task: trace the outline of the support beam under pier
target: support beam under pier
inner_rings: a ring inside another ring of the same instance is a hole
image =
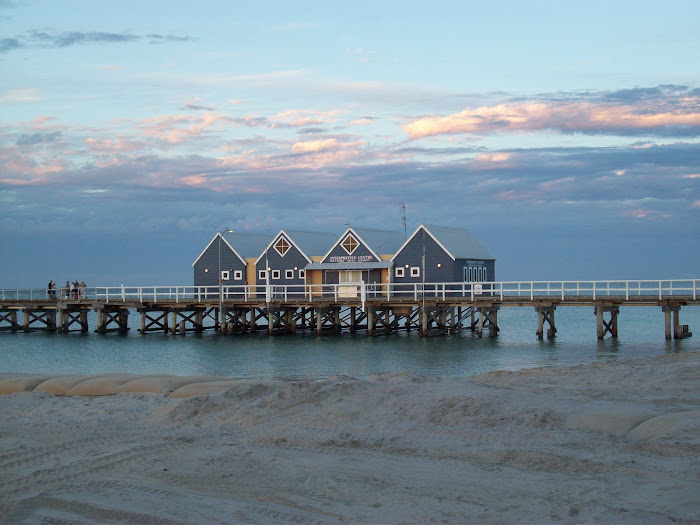
[[[554,318],[554,313],[556,309],[556,305],[536,305],[535,309],[538,315],[538,327],[536,333],[537,338],[541,340],[544,336],[544,328],[545,322],[550,326],[546,331],[548,339],[553,339],[556,335],[557,331]]]
[[[595,309],[597,332],[598,339],[601,340],[609,333],[615,340],[618,336],[618,322],[619,306],[615,305],[616,306],[596,306]],[[610,320],[606,322],[604,314],[609,312]]]
[[[681,304],[676,302],[667,302],[662,305],[662,310],[664,314],[665,324],[665,339],[670,340],[673,336],[673,339],[682,339],[692,336],[692,332],[689,331],[688,325],[680,325],[680,316]],[[671,324],[671,316],[673,316],[673,324]],[[671,330],[671,326],[673,326],[673,331]]]

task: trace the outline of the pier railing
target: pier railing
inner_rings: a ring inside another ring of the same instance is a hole
[[[424,299],[448,300],[454,298],[475,300],[485,298],[534,300],[540,298],[556,298],[561,300],[590,299],[594,300],[607,297],[613,297],[628,300],[636,298],[661,300],[681,296],[697,301],[700,279],[668,280],[541,281],[471,282],[443,283],[359,283],[288,285],[178,286],[144,286],[90,287],[74,295],[43,289],[0,289],[0,300],[100,300],[108,302],[207,301],[218,301],[221,293],[221,300],[238,302],[278,302],[328,300],[337,301],[364,301],[373,299],[418,301]]]

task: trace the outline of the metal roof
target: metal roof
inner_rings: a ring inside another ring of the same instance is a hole
[[[402,234],[397,231],[376,230],[368,229],[364,229],[352,227],[351,230],[356,233],[367,246],[377,255],[386,254],[394,254],[401,247],[405,240]]]
[[[235,232],[225,232],[222,234],[224,239],[239,256],[244,259],[251,258],[256,258],[263,252],[270,241],[270,237],[265,235],[239,233]]]
[[[495,260],[494,256],[466,229],[440,226],[430,225],[422,225],[433,237],[436,241],[442,245],[453,257],[461,259],[482,259]]]
[[[287,230],[282,231],[307,257],[318,256],[323,256],[328,250],[337,240],[337,234],[331,233],[323,233],[303,231]]]

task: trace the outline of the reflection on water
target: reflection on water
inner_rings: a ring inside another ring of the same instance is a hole
[[[180,336],[152,333],[142,336],[134,331],[126,335],[21,333],[0,333],[0,371],[38,373],[107,373],[111,372],[185,374],[213,374],[239,378],[296,379],[318,379],[339,374],[362,378],[381,372],[404,373],[446,377],[461,377],[496,370],[508,370],[544,366],[566,366],[582,363],[654,355],[665,352],[700,350],[700,338],[672,341],[665,341],[663,316],[657,308],[622,308],[619,320],[619,339],[598,341],[592,308],[572,308],[557,309],[558,336],[555,340],[539,340],[535,337],[536,315],[533,308],[503,308],[499,315],[500,334],[498,338],[477,338],[468,331],[454,336],[381,335],[370,338],[363,334],[318,336],[306,333],[270,337],[265,334],[220,337],[214,333]],[[700,307],[684,307],[681,314],[682,323],[700,332]],[[90,327],[94,328],[95,320],[90,318]]]

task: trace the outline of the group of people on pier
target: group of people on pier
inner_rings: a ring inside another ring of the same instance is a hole
[[[79,282],[76,280],[73,282],[66,281],[66,283],[63,287],[59,289],[59,296],[57,296],[57,285],[50,279],[47,290],[48,297],[52,299],[56,299],[60,297],[62,299],[83,299],[87,297],[87,288],[84,281]]]

